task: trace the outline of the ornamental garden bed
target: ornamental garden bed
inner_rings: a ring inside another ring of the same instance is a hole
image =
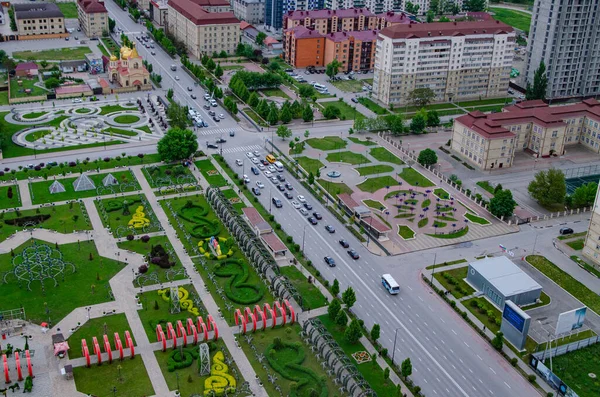
[[[201,173],[209,185],[213,186],[222,187],[228,185],[227,181],[216,168],[210,159],[206,159],[204,160],[196,161],[195,164],[198,169]]]
[[[125,338],[124,335],[125,331],[129,331],[135,345],[136,345],[135,338],[127,319],[124,313],[111,314],[112,315],[89,319],[67,338],[71,348],[68,352],[69,359],[73,359],[82,357],[81,340],[85,339],[88,347],[93,347],[92,340],[95,336],[100,344],[102,344],[103,335],[107,335],[112,346],[114,346],[114,333],[118,333],[121,340],[124,342]],[[93,351],[89,353],[93,356]]]
[[[101,219],[104,226],[110,228],[116,237],[124,237],[129,234],[140,234],[160,231],[159,222],[146,199],[145,195],[141,194],[139,196],[133,195],[115,198],[110,198],[102,200],[95,200],[95,204],[98,210]]]

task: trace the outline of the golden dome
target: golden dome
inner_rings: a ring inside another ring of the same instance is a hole
[[[117,58],[113,53],[110,57],[110,61],[116,61],[117,59]]]
[[[125,46],[122,46],[120,50],[121,59],[126,60],[130,58],[132,54],[132,50],[129,48]]]

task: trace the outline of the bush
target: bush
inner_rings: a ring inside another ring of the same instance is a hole
[[[516,367],[518,363],[518,359],[515,357],[513,357],[510,361],[511,365],[514,367]]]
[[[140,240],[145,243],[146,243],[150,240],[150,236],[146,235],[145,235],[141,237]]]
[[[147,272],[148,270],[148,266],[144,264],[144,265],[139,266],[138,268],[138,272],[141,274],[143,274]]]
[[[133,241],[134,239],[134,235],[132,234],[128,234],[126,238],[129,241]]]
[[[531,383],[534,383],[536,380],[536,376],[532,374],[531,373],[528,377],[528,381]]]

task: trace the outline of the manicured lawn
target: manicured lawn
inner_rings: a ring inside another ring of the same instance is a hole
[[[21,203],[19,191],[19,185],[10,185],[8,186],[0,186],[0,209],[4,209],[20,207]],[[11,198],[7,197],[9,196],[8,192],[11,191]]]
[[[502,105],[506,103],[506,102],[510,103],[513,98],[507,97],[509,98],[492,98],[472,101],[468,101],[458,102],[456,104],[463,107],[478,107],[490,105]],[[530,27],[528,25],[527,29]]]
[[[493,196],[494,192],[494,187],[488,182],[490,181],[480,181],[475,184],[477,185],[486,191],[492,194]]]
[[[358,111],[355,107],[351,106],[345,102],[341,101],[329,101],[320,103],[325,107],[332,106],[336,108],[340,109],[340,119],[343,120],[363,119],[365,116]]]
[[[531,14],[511,9],[497,8],[492,8],[489,9],[494,13],[493,17],[498,20],[523,31],[527,33],[529,32],[531,21]]]
[[[395,169],[391,166],[387,165],[376,165],[372,166],[367,166],[355,168],[355,169],[361,176],[365,176],[375,174],[390,172],[391,172]]]
[[[358,98],[359,103],[361,104],[373,112],[378,115],[381,115],[388,114],[388,111],[384,108],[372,101],[371,99],[363,97],[359,97],[361,98]]]
[[[100,256],[93,242],[84,242],[58,246],[64,262],[74,264],[77,270],[74,274],[70,265],[64,268],[64,282],[60,274],[56,279],[58,285],[54,287],[54,281],[46,279],[44,283],[46,293],[43,292],[39,281],[33,281],[30,285],[32,291],[27,293],[27,282],[20,287],[15,275],[7,277],[7,284],[2,284],[2,299],[0,299],[0,310],[8,310],[23,306],[27,315],[27,319],[33,323],[39,323],[43,321],[55,324],[77,307],[87,306],[109,301],[109,280],[123,268],[123,264]],[[13,269],[11,253],[0,255],[0,273],[8,272]],[[19,255],[24,248],[32,246],[33,242],[29,241],[13,250],[15,255]],[[34,240],[39,245],[44,245],[56,250],[55,244]],[[59,254],[54,252],[54,258]],[[48,315],[45,308],[49,310]]]
[[[47,112],[41,111],[43,112],[33,112],[22,115],[22,118],[25,119],[35,119],[43,116],[49,113]]]
[[[309,284],[306,277],[294,266],[285,266],[280,268],[280,272],[289,279],[291,283],[302,296],[305,307],[308,308],[315,309],[326,305],[326,300],[322,293],[317,288],[314,284]]]
[[[393,154],[385,148],[381,147],[370,149],[369,154],[377,160],[379,161],[386,162],[399,165],[403,165],[404,163],[402,160]]]
[[[585,239],[575,239],[577,240],[570,241],[566,243],[568,246],[575,250],[582,250],[584,246],[585,242]]]
[[[117,332],[125,348],[125,338],[124,331],[129,330],[135,346],[136,342],[134,336],[126,317],[125,313],[119,313],[107,316],[97,318],[93,318],[87,321],[72,334],[68,338],[71,348],[68,353],[70,359],[82,357],[81,340],[85,339],[91,354],[94,358],[92,338],[96,337],[103,351],[103,335],[107,335],[113,349],[115,349],[114,340],[114,333]]]
[[[404,168],[399,175],[404,181],[413,186],[428,187],[432,187],[436,185],[413,168]]]
[[[542,256],[534,255],[530,255],[526,257],[527,262],[536,268],[588,307],[597,313],[600,311],[600,296],[589,289],[570,275]]]
[[[363,82],[358,80],[337,80],[339,81],[335,81],[331,82],[331,84],[342,91],[351,93],[362,92],[362,90]]]
[[[143,168],[143,173],[147,181],[152,188],[157,188],[163,186],[168,186],[177,183],[177,179],[180,177],[189,176],[194,176],[189,169],[180,164],[167,164],[165,165],[153,165]]]
[[[339,137],[335,136],[328,136],[321,138],[310,138],[305,141],[310,146],[316,149],[324,151],[331,150],[338,150],[346,147],[347,142]]]
[[[327,191],[335,197],[339,194],[343,193],[350,194],[354,191],[350,187],[343,183],[333,182],[328,181],[323,179],[317,179],[318,183]]]
[[[286,93],[279,88],[273,88],[269,89],[264,89],[259,91],[264,94],[267,97],[278,97],[286,99],[291,99]]]
[[[108,50],[108,51],[110,54],[114,54],[119,51],[119,47],[114,41],[112,38],[101,38],[102,43],[105,45]]]
[[[289,149],[289,154],[291,155],[295,155],[300,154],[304,151],[305,147],[305,141],[300,141],[302,142],[295,142],[294,147],[293,149]]]
[[[392,177],[388,175],[374,178],[369,178],[365,181],[357,186],[360,190],[368,192],[373,193],[380,189],[384,188],[387,186],[397,186],[397,181]]]
[[[338,162],[345,163],[353,165],[371,163],[366,157],[361,154],[350,151],[343,151],[341,152],[334,152],[327,154],[326,160],[330,162]]]
[[[379,144],[378,143],[371,140],[370,137],[367,137],[366,140],[362,140],[358,138],[352,137],[348,137],[348,140],[352,141],[353,143],[362,145],[367,146],[376,146]]]
[[[200,160],[195,162],[196,166],[208,183],[209,185],[214,186],[221,187],[227,185],[227,181],[220,173],[209,158],[204,160]]]
[[[467,277],[468,266],[458,268],[435,273],[434,274],[435,279],[442,284],[445,289],[450,291],[453,296],[458,299],[472,294],[476,291],[463,280]]]
[[[443,189],[441,188],[436,188],[433,193],[441,199],[446,200],[450,199],[450,194]]]
[[[467,212],[467,213],[464,214],[464,217],[468,219],[471,222],[482,225],[487,225],[491,223],[486,219],[482,217],[477,216]]]
[[[33,84],[38,82],[37,78],[30,79],[26,78],[19,80],[16,78],[10,78],[10,94],[12,98],[20,98],[40,96],[46,95],[50,92]],[[23,125],[19,126],[19,130],[25,127]],[[27,89],[32,90],[28,93],[25,93]],[[18,83],[21,82],[21,84]]]
[[[541,302],[532,304],[532,305],[523,306],[522,309],[524,310],[528,310],[543,306],[544,306],[550,303],[551,299],[550,298],[546,293],[542,291],[539,298]]]
[[[138,233],[142,233],[145,226],[145,233],[156,232],[160,230],[158,227],[158,221],[155,215],[148,212],[151,209],[149,205],[145,206],[142,204],[142,200],[145,196],[130,195],[125,197],[111,198],[104,199],[99,202],[96,200],[95,202],[102,219],[103,225],[110,228],[117,238],[116,230],[121,227],[130,228],[135,228]],[[102,208],[105,210],[108,218],[104,220]],[[129,222],[139,218],[141,221],[130,224]],[[137,211],[141,206],[141,212]],[[124,235],[119,236],[124,238]]]
[[[433,269],[435,266],[435,269],[438,269],[440,267],[450,266],[453,265],[467,262],[467,260],[465,259],[461,259],[457,260],[448,262],[444,262],[439,264],[427,266],[426,269]]]
[[[137,136],[138,134],[139,133],[130,130],[126,130],[119,128],[111,127],[104,129],[104,132],[106,132],[110,134],[111,137],[114,134],[129,136]]]
[[[362,201],[367,207],[378,210],[378,211],[382,208],[386,209],[386,206],[382,203],[376,200],[368,199],[364,199],[366,200],[362,200]]]
[[[596,379],[591,378],[588,374],[593,373],[597,375],[600,373],[600,360],[597,359],[600,357],[600,344],[594,344],[594,345],[559,356],[553,358],[553,372],[566,384],[573,389],[575,393],[581,397],[594,397],[600,395],[600,382]],[[549,367],[549,363],[544,364]]]
[[[398,235],[404,239],[409,239],[414,238],[415,234],[415,233],[410,227],[403,225],[399,225]]]
[[[128,111],[135,110],[132,108],[127,108],[120,105],[105,105],[100,108],[100,115],[104,115],[120,111]]]
[[[223,195],[232,203],[233,207],[237,210],[239,214],[242,214],[242,208],[246,208],[246,205],[240,198],[236,193],[234,189],[225,189],[227,190],[222,190]]]
[[[150,380],[143,361],[139,355],[132,359],[126,359],[122,361],[116,360],[111,364],[105,363],[101,366],[93,365],[89,368],[84,366],[73,368],[73,374],[77,390],[87,395],[122,397],[142,397],[156,394],[155,393]],[[113,387],[117,390],[113,393]],[[120,373],[121,379],[118,378]]]
[[[37,223],[37,226],[48,230],[54,230],[63,233],[71,233],[76,230],[91,230],[91,225],[86,223],[82,211],[83,205],[78,203],[55,206],[20,211],[17,213],[16,211],[0,213],[0,219],[2,219],[2,223],[0,223],[0,241],[4,240],[10,235],[18,231],[24,230],[22,226],[14,225],[12,221],[17,218],[25,219],[27,217],[41,216],[42,220]]]
[[[65,19],[77,19],[78,17],[78,12],[76,3],[56,3],[60,10],[63,14]]]
[[[418,227],[420,228],[424,227],[429,223],[429,219],[428,217],[424,217],[418,221]]]
[[[90,190],[75,192],[73,184],[77,177],[59,179],[59,182],[65,187],[65,192],[52,194],[48,191],[54,180],[49,180],[42,182],[38,182],[30,184],[30,191],[32,194],[32,202],[35,204],[77,199],[88,197],[92,197],[98,195],[97,188],[103,186],[102,181],[107,174],[87,174],[94,184],[96,188]],[[129,171],[120,171],[111,173],[117,180],[121,184],[134,182],[134,190],[139,190],[140,188],[134,175]],[[111,194],[110,189],[104,189],[99,193],[103,195]],[[116,192],[121,192],[118,186],[114,188]],[[130,187],[124,191],[133,191]]]
[[[58,61],[69,60],[81,60],[85,59],[85,54],[93,53],[88,46],[83,47],[76,47],[57,49],[51,49],[36,51],[22,51],[13,53],[13,58],[18,59],[25,59],[32,58],[37,61],[45,60],[49,61],[54,60]]]
[[[264,126],[266,126],[266,124],[261,118],[255,111],[248,107],[243,109],[244,113],[250,117],[253,121],[259,125]]]
[[[500,326],[496,323],[495,319],[501,319],[501,312],[492,304],[483,297],[473,298],[466,300],[462,301],[462,304],[485,325],[485,327],[494,333],[496,333],[500,330]],[[470,302],[474,302],[485,305],[480,310],[475,304]],[[489,311],[493,312],[493,316],[488,316]]]
[[[426,234],[429,236],[442,239],[449,239],[458,238],[463,236],[467,234],[469,230],[467,226],[465,226],[465,227],[459,230],[452,232],[447,233],[445,234],[441,232],[436,234]]]
[[[138,122],[140,119],[140,117],[133,115],[122,115],[114,118],[114,121],[121,124],[132,124]]]
[[[9,104],[8,99],[8,91],[0,91],[0,105],[7,105]]]
[[[587,235],[587,231],[585,232],[581,232],[568,235],[561,235],[557,237],[560,240],[565,240],[574,238],[579,237],[584,237]]]
[[[324,167],[323,163],[316,159],[311,158],[303,156],[299,157],[295,158],[295,159],[302,168],[308,172],[313,172],[315,175],[317,171]]]

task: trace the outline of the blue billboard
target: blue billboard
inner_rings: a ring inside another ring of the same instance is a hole
[[[505,304],[502,316],[514,327],[520,332],[523,332],[524,325],[526,320],[516,311],[509,306],[510,305]]]

